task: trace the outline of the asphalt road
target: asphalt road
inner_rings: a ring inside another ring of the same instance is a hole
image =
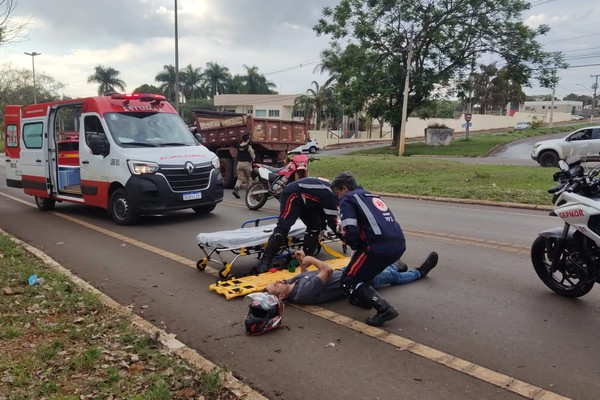
[[[530,265],[529,247],[539,231],[558,225],[559,221],[539,211],[389,198],[384,199],[401,222],[407,236],[408,249],[403,260],[416,267],[432,249],[440,253],[440,265],[425,279],[405,286],[381,290],[385,296],[402,314],[379,331],[361,323],[371,313],[351,306],[343,299],[318,307],[286,307],[283,329],[258,337],[246,337],[242,324],[247,308],[241,299],[228,301],[207,289],[215,277],[195,269],[195,261],[202,257],[195,239],[198,233],[237,228],[243,220],[277,214],[278,203],[271,199],[261,211],[251,212],[227,190],[225,200],[211,215],[199,216],[190,211],[143,218],[136,227],[115,226],[102,210],[60,203],[55,212],[40,212],[32,205],[32,199],[15,189],[6,188],[3,163],[0,167],[0,228],[42,250],[88,282],[149,321],[171,333],[211,361],[233,371],[240,378],[272,399],[344,398],[353,399],[503,399],[532,398],[559,399],[561,395],[575,399],[594,400],[600,397],[600,341],[600,288],[581,299],[571,300],[555,295],[540,282]],[[240,269],[254,264],[253,258],[240,263]]]

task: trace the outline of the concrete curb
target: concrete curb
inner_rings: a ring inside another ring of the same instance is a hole
[[[45,264],[61,274],[66,276],[75,284],[82,289],[96,294],[101,302],[119,314],[129,317],[133,326],[147,334],[161,344],[164,350],[181,358],[188,362],[192,366],[206,373],[209,373],[219,366],[204,358],[181,342],[175,338],[175,335],[167,333],[148,322],[97,289],[82,279],[76,276],[42,251],[18,239],[1,229],[0,233],[10,237],[11,241],[21,246],[38,258]],[[221,376],[223,386],[227,387],[229,391],[239,399],[244,400],[268,400],[262,395],[233,376],[230,371],[222,371]]]
[[[515,208],[548,211],[552,211],[553,207],[549,205],[542,205],[518,203],[506,202],[497,202],[485,200],[463,199],[448,198],[442,197],[428,196],[404,194],[392,193],[378,192],[377,194],[381,196],[399,198],[418,200],[434,201],[452,203],[481,205],[510,208]]]

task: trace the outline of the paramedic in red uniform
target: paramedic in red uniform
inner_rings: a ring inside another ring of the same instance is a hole
[[[399,315],[396,309],[387,302],[372,286],[372,280],[389,265],[400,259],[406,249],[405,238],[402,230],[391,211],[382,199],[378,196],[369,192],[357,185],[355,178],[350,172],[343,172],[332,181],[331,188],[339,198],[340,218],[340,226],[342,230],[343,241],[354,250],[349,265],[345,270],[340,281],[343,292],[349,299],[352,304],[359,305],[365,308],[374,308],[377,312],[374,316],[367,318],[367,324],[374,326],[381,326],[387,321],[394,319]]]
[[[269,239],[263,255],[259,264],[255,269],[258,274],[267,271],[280,248],[284,244],[289,231],[299,217],[307,227],[304,237],[303,248],[306,254],[313,256],[317,248],[320,231],[326,230],[327,224],[335,233],[337,228],[338,210],[338,199],[330,187],[330,181],[320,178],[314,178],[308,177],[289,183],[282,192],[280,200],[280,214],[275,228]]]

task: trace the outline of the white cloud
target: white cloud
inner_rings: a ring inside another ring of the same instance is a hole
[[[21,22],[31,18],[25,40],[0,47],[0,59],[22,68],[31,68],[31,58],[22,53],[35,51],[43,54],[35,58],[36,71],[43,72],[66,84],[64,95],[83,96],[96,94],[96,86],[87,84],[87,78],[98,64],[112,67],[120,71],[129,91],[143,84],[156,84],[154,77],[168,64],[175,65],[173,0],[105,0],[98,2],[75,0],[23,0],[18,3],[17,16]],[[328,77],[312,73],[321,52],[328,44],[328,37],[317,37],[312,28],[318,21],[323,7],[337,5],[337,0],[305,0],[301,1],[263,0],[254,2],[235,0],[178,0],[179,64],[182,68],[190,63],[195,67],[204,68],[207,62],[216,62],[229,68],[232,73],[243,73],[243,64],[255,66],[275,83],[281,93],[304,93],[314,79],[321,83]],[[549,24],[551,32],[539,41],[550,51],[564,51],[571,65],[600,64],[600,49],[592,50],[600,37],[600,3],[588,0],[557,0],[532,8],[524,17],[527,25]],[[572,92],[584,93],[582,86],[591,87],[590,75],[600,73],[600,65],[559,71],[561,81],[556,91],[560,97]],[[528,93],[549,93],[549,89],[533,87]],[[595,57],[583,58],[584,53]]]

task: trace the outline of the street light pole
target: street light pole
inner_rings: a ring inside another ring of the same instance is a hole
[[[35,52],[27,53],[29,52],[24,52],[25,55],[31,56],[32,60],[32,66],[33,86],[33,96],[34,104],[36,104],[37,103],[36,90],[35,67],[34,60],[35,55],[36,56],[41,55],[41,53]]]
[[[174,0],[175,32],[175,81],[174,86],[175,84],[175,106],[177,113],[180,113],[179,82],[179,62],[178,57],[179,53],[178,48],[178,19],[177,0]]]
[[[401,126],[399,148],[399,156],[403,156],[405,149],[405,140],[407,117],[407,107],[409,91],[410,75],[410,71],[412,59],[412,38],[409,38],[408,43],[408,51],[406,68],[404,90],[403,97]]]

